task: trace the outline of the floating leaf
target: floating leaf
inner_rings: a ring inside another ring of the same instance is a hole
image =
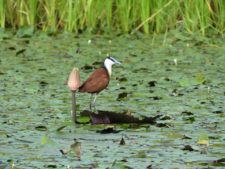
[[[206,80],[204,75],[202,74],[197,74],[195,78],[198,84],[203,84]]]
[[[50,137],[46,135],[42,137],[41,140],[41,144],[44,145],[49,144],[53,144],[55,142],[49,138]]]
[[[208,147],[209,143],[209,140],[200,140],[196,143],[202,145],[207,145]]]
[[[124,162],[119,162],[115,160],[113,163],[111,168],[109,169],[132,169],[132,168],[124,164]]]
[[[197,74],[195,78],[183,78],[179,80],[179,82],[180,86],[184,87],[188,87],[196,85],[203,84],[206,80],[203,74]]]
[[[190,79],[186,78],[182,78],[184,79],[179,80],[179,83],[181,87],[188,87],[198,84],[195,79],[191,78]]]
[[[202,134],[199,138],[197,144],[201,145],[205,145],[208,146],[209,144],[209,139],[207,134]]]
[[[18,30],[16,35],[21,38],[29,37],[33,36],[34,30],[34,28],[32,27],[25,27],[21,28]]]
[[[138,151],[138,153],[134,156],[137,158],[146,158],[146,154],[144,150],[140,150],[142,151]]]
[[[4,29],[2,28],[0,28],[0,40],[2,40],[9,37],[8,36],[7,34],[6,34]]]
[[[85,123],[85,124],[90,122],[90,116],[79,116],[77,120],[78,123]]]

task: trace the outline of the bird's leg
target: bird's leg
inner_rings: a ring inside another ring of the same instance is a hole
[[[95,93],[91,95],[90,109],[90,111],[96,113],[97,115],[98,112],[95,105],[97,97],[97,94]],[[94,108],[94,109],[93,110],[93,108]]]
[[[92,101],[93,105],[92,105],[94,108],[94,112],[97,113],[98,113],[96,108],[96,104],[97,94],[95,92],[93,102]]]
[[[97,94],[95,93],[91,95],[90,109],[93,113],[93,110],[95,113],[96,109],[96,105],[95,107],[96,103],[95,105],[96,102]]]
[[[92,113],[93,100],[93,98],[94,94],[91,94],[90,105],[90,110]]]
[[[91,95],[90,109],[91,112],[98,113],[96,108],[96,104],[97,94],[95,93]]]

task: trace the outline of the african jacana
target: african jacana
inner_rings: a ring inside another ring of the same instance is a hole
[[[115,64],[122,64],[114,58],[110,56],[105,59],[102,67],[95,70],[88,78],[79,88],[80,93],[81,92],[85,92],[93,94],[92,95],[90,105],[90,109],[92,112],[92,108],[93,106],[95,111],[95,105],[96,99],[98,94],[108,86],[110,79],[112,71],[112,65]],[[94,100],[93,98],[94,95]]]

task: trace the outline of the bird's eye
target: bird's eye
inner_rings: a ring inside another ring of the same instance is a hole
[[[114,58],[110,56],[111,57],[107,57],[112,61],[115,62],[115,59]]]

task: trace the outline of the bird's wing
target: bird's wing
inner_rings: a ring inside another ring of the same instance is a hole
[[[107,87],[109,82],[109,77],[107,72],[104,68],[100,68],[96,70],[95,70],[83,84],[80,88],[80,92],[99,93],[97,92],[99,92]]]

